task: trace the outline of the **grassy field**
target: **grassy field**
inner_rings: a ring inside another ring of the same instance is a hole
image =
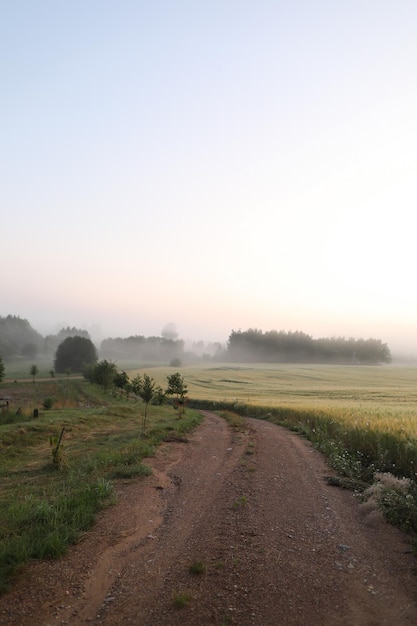
[[[417,404],[417,367],[373,366],[275,365],[224,365],[183,366],[180,371],[187,384],[191,398],[272,407],[290,407],[341,411],[346,414],[371,415],[389,419],[394,418],[413,418]],[[162,387],[166,384],[166,377],[174,371],[168,367],[155,367],[148,371]],[[127,372],[131,376],[144,371],[132,369]],[[413,428],[412,419],[408,427]]]
[[[188,388],[191,404],[180,422],[172,406],[151,406],[146,437],[140,432],[144,409],[142,402],[117,393],[105,393],[82,378],[65,377],[50,378],[45,364],[45,380],[41,380],[42,370],[35,381],[22,382],[28,375],[30,365],[15,363],[11,380],[0,385],[0,395],[10,398],[9,410],[0,414],[0,591],[5,589],[10,577],[22,563],[32,558],[57,557],[93,523],[96,512],[113,501],[115,480],[141,477],[149,472],[145,461],[165,439],[180,437],[202,419],[194,409],[203,408],[216,410],[232,423],[241,424],[240,415],[269,420],[293,430],[310,439],[327,457],[335,471],[334,482],[372,498],[390,521],[413,533],[417,534],[417,422],[416,411],[417,389],[417,368],[386,366],[378,367],[299,365],[245,365],[215,364],[179,368]],[[149,367],[137,370],[119,362],[118,367],[127,371],[131,379],[138,373],[148,373],[165,390],[168,376],[177,371],[170,367]],[[54,463],[52,452],[64,427],[64,434],[60,468]],[[33,419],[33,408],[39,409],[39,418]],[[45,400],[51,400],[52,408],[46,409]]]
[[[146,458],[152,456],[159,445],[166,439],[181,438],[202,419],[194,410],[188,410],[179,422],[175,409],[169,405],[149,407],[147,433],[142,432],[144,405],[140,400],[128,399],[119,393],[106,394],[83,379],[58,379],[51,381],[4,383],[0,386],[0,395],[9,397],[9,410],[0,414],[0,592],[5,590],[10,579],[22,563],[34,558],[57,558],[93,523],[97,511],[113,502],[115,481],[138,478],[149,474]],[[64,432],[58,456],[59,463],[54,463],[54,451],[63,428]],[[52,408],[43,409],[44,400],[49,398],[53,401]],[[33,408],[38,408],[39,418],[33,418]]]

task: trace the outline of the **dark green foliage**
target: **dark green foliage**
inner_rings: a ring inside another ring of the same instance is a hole
[[[117,372],[113,380],[114,386],[122,390],[127,390],[129,387],[129,377],[125,371]]]
[[[62,329],[55,335],[48,335],[44,338],[43,351],[46,354],[54,354],[56,351],[60,343],[62,343],[66,338],[71,337],[77,336],[84,337],[88,339],[91,339],[88,331],[81,329],[73,327],[67,327]]]
[[[178,399],[185,396],[187,393],[187,386],[185,383],[183,376],[181,376],[179,372],[175,372],[177,373],[171,375],[167,377],[168,385],[166,391],[166,395],[175,395]]]
[[[54,403],[53,399],[49,397],[47,398],[45,398],[42,404],[44,410],[50,410],[52,407]]]
[[[232,331],[228,342],[227,359],[234,362],[265,362],[272,363],[276,362],[293,363],[301,362],[316,363],[343,363],[370,364],[387,363],[391,362],[391,354],[387,345],[376,339],[365,339],[326,338],[314,339],[306,333],[300,332],[270,331],[266,332],[256,329],[250,329],[246,331]]]
[[[139,396],[141,388],[142,388],[142,379],[141,377],[138,373],[133,380],[130,383],[130,389],[135,395]]]
[[[165,337],[155,337],[131,336],[127,338],[110,338],[102,341],[100,349],[100,354],[107,358],[114,359],[126,359],[147,362],[169,362],[176,358],[181,360],[184,356],[184,341]]]
[[[164,391],[161,386],[157,386],[154,391],[152,402],[155,405],[157,405],[161,406],[165,402],[166,396]]]
[[[39,369],[36,364],[33,364],[30,369],[30,374],[33,378],[33,383],[35,380],[35,378],[38,373],[39,373]]]
[[[174,395],[174,405],[178,410],[178,418],[181,418],[188,400],[186,396],[188,392],[188,389],[183,377],[177,372],[167,377],[168,385],[166,391],[166,395]]]
[[[94,384],[100,385],[105,390],[107,390],[114,386],[114,381],[118,373],[116,365],[112,362],[108,361],[104,359],[84,370],[84,374],[85,378]]]
[[[145,409],[143,423],[143,432],[147,431],[146,430],[147,411],[149,403],[150,403],[153,397],[155,389],[155,380],[144,373],[143,381],[141,387],[139,391],[139,395],[145,404]]]
[[[43,343],[43,339],[41,335],[33,329],[28,321],[17,316],[8,315],[7,317],[0,317],[0,351],[4,358],[25,354],[27,356],[35,356],[36,353],[41,350]]]
[[[68,337],[58,346],[55,357],[54,368],[57,373],[64,373],[68,370],[75,373],[82,373],[86,366],[93,365],[97,362],[97,352],[95,347],[91,340],[85,337],[77,336]]]
[[[2,357],[0,354],[0,384],[3,380],[5,375],[5,368]]]

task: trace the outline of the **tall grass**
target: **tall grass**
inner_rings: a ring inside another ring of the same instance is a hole
[[[69,476],[61,486],[61,493],[42,497],[28,495],[22,500],[9,502],[6,511],[6,516],[2,515],[7,525],[3,526],[0,538],[0,591],[4,591],[11,576],[21,564],[32,559],[57,558],[65,552],[69,544],[73,543],[82,531],[87,530],[93,522],[96,514],[108,501],[113,492],[113,488],[110,482],[100,479],[85,484],[79,482],[79,476]]]
[[[85,381],[66,380],[56,386],[58,408],[40,412],[38,419],[33,419],[31,410],[35,388],[42,387],[42,383],[16,383],[23,393],[14,395],[24,402],[19,416],[11,409],[0,425],[0,592],[4,591],[21,564],[31,559],[56,558],[65,552],[66,548],[91,526],[98,511],[114,501],[117,479],[135,478],[148,475],[150,471],[145,459],[154,455],[159,444],[174,434],[178,436],[194,428],[202,417],[194,411],[188,409],[180,422],[172,406],[152,407],[150,414],[150,428],[146,438],[141,433],[143,404],[139,402],[105,394]],[[65,461],[60,472],[53,464],[52,449],[49,442],[50,437],[55,438],[65,428],[62,453]]]

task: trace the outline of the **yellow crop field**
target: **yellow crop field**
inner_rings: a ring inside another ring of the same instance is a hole
[[[243,415],[265,418],[304,434],[324,452],[338,471],[347,475],[365,476],[368,481],[378,471],[388,472],[416,480],[417,460],[417,368],[394,366],[339,366],[305,365],[212,364],[203,366],[181,367],[180,371],[188,387],[190,399],[212,403],[214,408],[230,408]],[[173,368],[159,367],[147,371],[165,389],[167,376],[173,373]],[[142,373],[146,370],[137,370],[128,374]]]
[[[188,387],[190,398],[241,403],[259,406],[278,407],[289,407],[340,412],[354,416],[365,415],[389,418],[412,418],[417,415],[417,367],[383,366],[340,366],[276,364],[270,365],[260,365],[212,364],[214,365],[186,366],[179,369]],[[176,370],[171,367],[156,367],[128,371],[130,377],[146,371],[164,388],[169,374]]]

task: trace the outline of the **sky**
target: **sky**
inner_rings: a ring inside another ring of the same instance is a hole
[[[417,2],[413,0],[116,0],[0,0],[0,191],[2,236],[0,315],[19,315],[44,335],[68,325],[87,329],[95,336],[159,335],[166,324],[173,323],[182,339],[226,342],[232,330],[247,329],[302,331],[314,337],[376,337],[396,350],[417,354],[416,227],[417,192]]]

